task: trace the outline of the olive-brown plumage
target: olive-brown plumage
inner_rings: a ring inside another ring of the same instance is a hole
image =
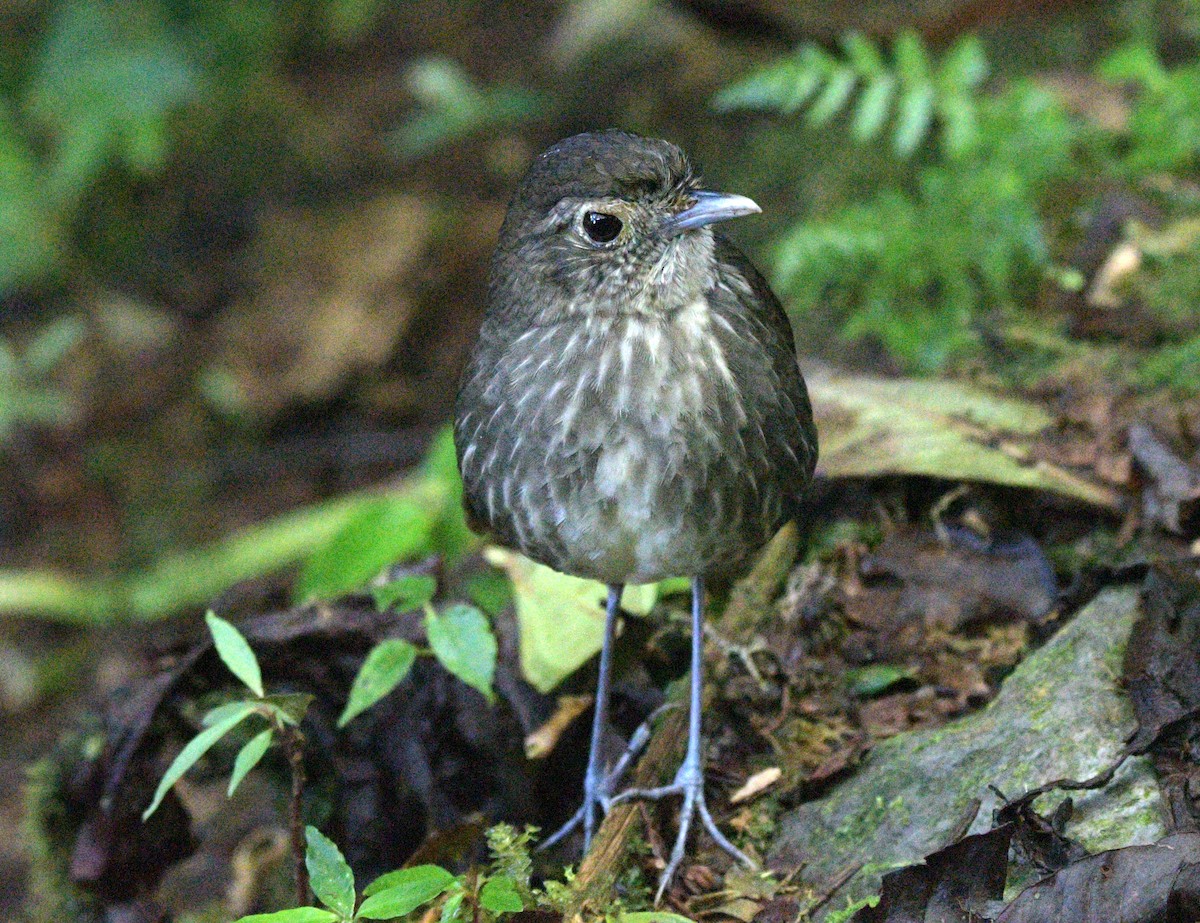
[[[703,192],[683,152],[670,143],[621,132],[580,134],[554,145],[534,162],[513,198],[492,261],[486,317],[462,380],[456,408],[455,437],[469,519],[498,540],[559,571],[603,581],[610,586],[609,616],[582,820],[589,840],[595,803],[607,804],[610,783],[595,764],[607,693],[607,657],[621,585],[685,575],[695,579],[695,626],[699,623],[703,579],[737,577],[784,521],[797,516],[816,461],[816,435],[787,317],[761,276],[740,252],[712,230],[713,222],[759,210],[749,199]],[[678,864],[691,812],[696,809],[722,845],[732,848],[710,823],[699,782],[699,703],[693,700],[695,743],[674,785],[652,794],[683,794],[685,801],[681,835],[663,884]],[[699,638],[695,637],[693,683],[699,696]]]

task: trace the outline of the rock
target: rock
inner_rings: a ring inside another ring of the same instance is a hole
[[[779,837],[767,863],[776,870],[803,865],[802,880],[816,895],[832,894],[815,918],[878,891],[882,873],[916,862],[948,844],[960,830],[977,798],[982,803],[969,832],[988,830],[998,798],[989,785],[1012,797],[1057,778],[1087,779],[1112,762],[1136,726],[1131,706],[1118,687],[1123,654],[1140,605],[1138,589],[1129,587],[1104,591],[1042,648],[1025,659],[1006,680],[996,699],[981,711],[941,728],[906,733],[879,743],[856,773],[824,798],[802,805],[782,818]],[[1075,812],[1065,831],[1091,852],[1157,841],[1164,833],[1157,782],[1146,758],[1130,759],[1105,789],[1075,793]],[[1038,801],[1038,810],[1048,811],[1065,796],[1055,794]],[[837,880],[858,866],[858,871],[839,886]]]

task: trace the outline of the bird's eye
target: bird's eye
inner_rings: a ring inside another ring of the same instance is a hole
[[[584,232],[595,243],[610,243],[617,238],[623,227],[621,219],[611,214],[589,210],[583,217],[582,224]]]

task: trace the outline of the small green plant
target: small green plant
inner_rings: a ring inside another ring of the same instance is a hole
[[[379,643],[368,653],[354,681],[345,709],[339,719],[339,727],[344,726],[389,693],[408,675],[420,654],[432,654],[448,671],[485,696],[489,702],[495,701],[492,687],[497,655],[497,643],[485,615],[473,606],[455,604],[438,613],[430,603],[437,587],[434,578],[425,576],[407,576],[375,588],[371,591],[380,610],[396,608],[402,611],[423,608],[429,649],[423,649],[403,639],[387,639]]]
[[[290,737],[298,734],[297,727],[312,700],[312,696],[295,694],[266,696],[257,658],[242,634],[230,623],[210,611],[205,617],[219,657],[235,676],[253,693],[252,697],[226,703],[209,711],[202,720],[204,727],[183,749],[168,767],[143,815],[145,821],[155,812],[171,787],[220,740],[244,722],[253,719],[266,724],[265,728],[242,747],[235,759],[227,793],[232,796],[246,775],[258,764],[278,735]]]
[[[348,923],[359,920],[386,920],[405,915],[440,896],[449,889],[462,886],[460,880],[444,869],[434,865],[423,865],[387,873],[365,888],[363,901],[358,905],[353,872],[336,845],[313,826],[305,829],[306,845],[305,862],[313,893],[322,906],[302,906],[279,911],[242,917],[237,923]]]
[[[895,39],[891,65],[878,45],[859,33],[850,33],[841,41],[845,57],[839,58],[816,44],[804,44],[791,56],[724,89],[714,100],[718,109],[766,109],[788,114],[807,108],[806,119],[810,127],[823,127],[844,112],[853,111],[850,125],[853,138],[861,143],[876,140],[892,118],[891,144],[897,156],[910,157],[935,131],[945,155],[957,158],[979,143],[978,90],[989,72],[981,42],[970,34],[960,39],[936,62],[917,33],[905,30]]]
[[[337,846],[312,826],[306,828],[306,864],[313,892],[322,906],[306,906],[243,917],[236,923],[348,923],[352,921],[391,919],[406,915],[444,895],[439,923],[457,923],[467,919],[491,923],[533,905],[536,899],[529,886],[529,843],[534,831],[530,827],[520,834],[508,825],[498,825],[487,833],[494,860],[488,872],[456,876],[440,866],[426,864],[385,873],[364,889],[362,902],[358,903],[353,873]]]
[[[983,90],[989,64],[979,41],[968,35],[936,60],[916,34],[906,32],[896,39],[889,62],[882,49],[860,35],[846,37],[844,59],[811,46],[731,87],[716,98],[717,107],[770,109],[788,114],[806,106],[809,125],[826,126],[839,114],[851,112],[850,132],[859,144],[874,141],[891,121],[892,152],[911,163],[898,179],[889,176],[872,198],[796,224],[777,242],[774,279],[800,316],[834,312],[848,339],[874,338],[911,368],[933,370],[976,347],[981,320],[1031,302],[1050,267],[1050,249],[1040,205],[1050,189],[1073,170],[1072,152],[1080,131],[1051,92],[1026,81],[1015,81],[994,94]]]
[[[296,890],[302,901],[307,899],[308,878],[303,859],[304,854],[301,803],[304,784],[303,739],[298,727],[314,697],[306,694],[266,695],[258,660],[243,635],[230,623],[209,611],[206,620],[218,657],[252,693],[251,697],[229,702],[210,710],[201,721],[204,727],[179,753],[166,770],[143,816],[144,821],[156,811],[169,791],[216,743],[245,722],[265,723],[266,727],[244,744],[235,758],[227,793],[231,797],[244,778],[260,761],[278,737],[286,750],[292,775],[290,815],[290,836],[295,868]]]
[[[823,329],[833,317],[848,340],[874,340],[910,369],[932,371],[978,351],[982,342],[1017,323],[1027,323],[1048,280],[1060,285],[1078,274],[1054,263],[1055,254],[1071,246],[1069,217],[1115,177],[1162,202],[1169,217],[1186,223],[1197,211],[1189,180],[1200,163],[1200,64],[1165,65],[1145,34],[1101,57],[1096,77],[1132,91],[1127,119],[1100,123],[1067,103],[1053,86],[1015,75],[988,84],[988,60],[979,38],[965,36],[937,55],[914,33],[903,33],[886,47],[855,33],[845,37],[840,55],[810,44],[728,87],[713,100],[719,109],[755,109],[802,117],[826,144],[843,132],[854,144],[892,152],[893,159],[864,158],[864,166],[878,177],[860,176],[857,186],[876,190],[852,203],[834,198],[781,234],[774,251],[774,281],[801,322]],[[1143,363],[1142,381],[1162,382],[1195,369],[1195,343],[1182,341]],[[1166,299],[1190,313],[1194,272],[1171,272],[1168,265],[1158,276],[1174,286]]]
[[[50,383],[50,377],[83,336],[84,328],[79,318],[67,316],[51,322],[20,350],[0,336],[0,446],[16,428],[23,426],[52,426],[66,424],[75,413],[70,397]]]
[[[418,113],[390,135],[391,144],[405,157],[420,156],[484,129],[504,127],[526,121],[545,109],[547,104],[544,96],[510,85],[500,85],[483,88],[476,85],[457,62],[443,57],[430,57],[414,62],[407,75],[407,85],[419,107]]]

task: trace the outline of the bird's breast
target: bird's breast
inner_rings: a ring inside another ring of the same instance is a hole
[[[475,420],[465,429],[469,439],[462,466],[468,491],[476,484],[487,517],[505,540],[557,569],[610,581],[636,582],[701,572],[714,552],[714,522],[742,518],[743,510],[713,485],[740,476],[747,415],[720,335],[721,323],[701,301],[665,316],[633,314],[590,317],[527,331],[514,340],[490,375]]]

